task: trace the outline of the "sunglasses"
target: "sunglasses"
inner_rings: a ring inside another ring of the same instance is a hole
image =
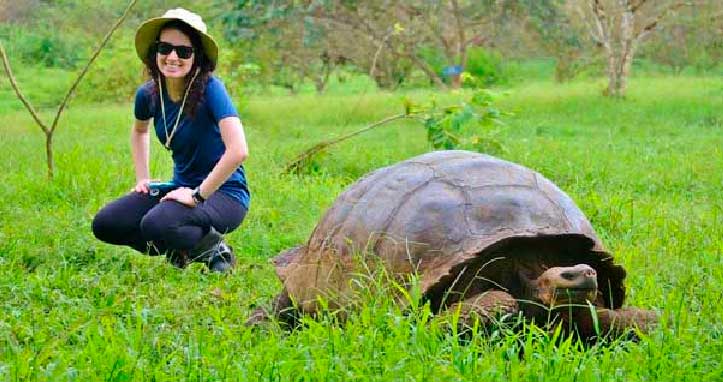
[[[168,55],[175,50],[178,57],[182,59],[188,59],[192,57],[194,50],[192,46],[175,45],[161,41],[156,42],[157,52],[163,55]]]

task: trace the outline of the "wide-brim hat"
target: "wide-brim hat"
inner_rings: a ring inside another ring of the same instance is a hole
[[[163,16],[147,20],[138,28],[135,38],[135,44],[137,55],[147,65],[148,51],[155,42],[163,25],[172,20],[178,20],[187,24],[198,32],[201,37],[203,48],[206,55],[214,64],[217,63],[218,53],[218,46],[214,40],[207,32],[207,26],[199,15],[182,8],[175,8],[167,11]]]

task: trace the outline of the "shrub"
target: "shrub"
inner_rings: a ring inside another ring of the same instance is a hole
[[[509,80],[503,64],[503,60],[500,54],[480,47],[473,47],[468,49],[468,55],[467,64],[464,71],[472,75],[484,84],[488,86],[494,84],[506,83]]]
[[[121,102],[132,100],[136,89],[145,79],[143,65],[136,55],[132,36],[127,32],[113,39],[104,49],[90,68],[77,92],[77,97],[85,101],[104,102]]]
[[[83,57],[87,56],[88,51],[86,42],[78,36],[59,34],[52,28],[40,25],[32,28],[15,24],[0,24],[0,37],[7,45],[8,54],[30,64],[41,65],[48,67],[71,69],[76,67]]]

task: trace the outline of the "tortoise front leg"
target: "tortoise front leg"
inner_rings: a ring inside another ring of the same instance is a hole
[[[297,310],[287,292],[285,288],[283,291],[276,296],[272,302],[270,311],[261,307],[255,309],[245,324],[247,326],[254,326],[271,321],[274,317],[284,329],[294,329],[298,324],[299,315]]]
[[[519,307],[517,301],[508,293],[501,291],[493,290],[484,292],[480,294],[472,296],[462,301],[449,306],[442,317],[450,322],[454,314],[459,312],[458,327],[461,330],[467,330],[473,327],[477,322],[483,329],[499,322],[504,316],[515,315],[519,312]]]
[[[626,334],[630,333],[632,329],[636,329],[643,333],[649,333],[657,324],[659,320],[658,314],[654,311],[628,307],[615,310],[603,309],[597,309],[598,322],[601,334],[617,338]]]
[[[595,309],[594,314],[589,308],[577,307],[570,316],[565,310],[560,310],[559,313],[561,315],[563,327],[571,326],[571,329],[576,332],[581,338],[587,342],[596,342],[601,339],[614,339],[626,337],[632,340],[637,340],[638,338],[633,330],[636,329],[643,333],[648,333],[655,327],[658,321],[658,316],[654,311],[635,308],[624,308],[613,310],[602,308]]]

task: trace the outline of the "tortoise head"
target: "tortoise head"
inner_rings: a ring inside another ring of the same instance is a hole
[[[547,306],[565,304],[583,304],[587,301],[594,302],[596,298],[598,285],[597,280],[597,272],[590,266],[586,264],[578,264],[571,267],[555,267],[545,270],[534,282],[534,297]]]

